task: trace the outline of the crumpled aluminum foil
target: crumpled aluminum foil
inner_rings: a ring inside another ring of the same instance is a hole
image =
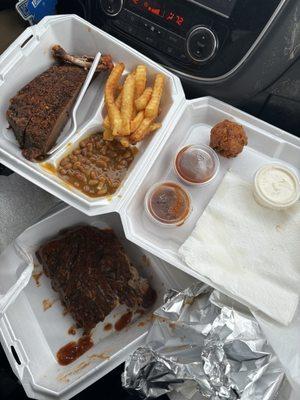
[[[166,393],[180,394],[180,398],[192,399],[231,400],[239,399],[246,400],[273,400],[284,378],[284,372],[255,319],[243,306],[234,308],[223,303],[225,296],[201,283],[197,283],[191,287],[181,292],[170,291],[165,298],[165,304],[154,313],[155,319],[153,324],[148,333],[145,346],[137,349],[125,365],[125,370],[122,376],[122,382],[125,389],[137,391],[143,398],[159,396]]]

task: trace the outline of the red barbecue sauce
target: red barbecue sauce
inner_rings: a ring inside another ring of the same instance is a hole
[[[60,365],[67,365],[73,362],[77,359],[83,354],[87,351],[93,346],[93,342],[90,335],[85,335],[78,339],[78,341],[73,341],[67,344],[60,349],[57,353],[57,359]]]
[[[111,330],[112,328],[112,324],[111,323],[107,323],[104,327],[104,330],[107,331]]]
[[[114,325],[116,331],[120,331],[126,327],[131,321],[132,317],[132,313],[133,312],[129,311],[128,312],[121,316],[117,322],[115,323],[115,327]]]
[[[150,212],[154,218],[161,222],[169,224],[183,222],[189,214],[190,208],[190,202],[189,198],[187,194],[180,186],[175,183],[171,182],[165,182],[155,188],[151,195],[149,199],[148,207]]]
[[[180,177],[186,181],[191,183],[198,184],[204,183],[210,180],[215,173],[216,165],[214,160],[210,154],[206,151],[196,146],[191,145],[187,146],[180,150],[176,157],[175,163],[175,167]]]

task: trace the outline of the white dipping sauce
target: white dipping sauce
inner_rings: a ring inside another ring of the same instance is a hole
[[[299,182],[297,176],[290,170],[284,166],[279,164],[272,164],[261,167],[256,173],[254,187],[255,185],[255,192],[254,192],[256,200],[262,205],[273,208],[283,208],[288,207],[293,204],[298,200],[300,192],[299,189]]]
[[[294,179],[284,170],[274,168],[266,169],[261,173],[259,177],[258,184],[260,188],[262,193],[269,199],[277,203],[283,203],[287,202],[292,199],[295,193],[296,187]]]

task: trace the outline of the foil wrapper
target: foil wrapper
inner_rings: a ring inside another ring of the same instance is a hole
[[[229,299],[229,305],[224,303],[224,296],[201,283],[197,283],[182,292],[171,291],[166,295],[165,304],[154,313],[155,319],[147,335],[145,346],[137,349],[125,364],[125,369],[121,379],[124,388],[138,392],[142,398],[155,397],[168,393],[170,398],[177,399],[200,400],[204,399],[219,400],[227,399],[232,400],[240,399],[245,400],[274,400],[284,377],[284,372],[255,319],[243,306],[232,307]]]

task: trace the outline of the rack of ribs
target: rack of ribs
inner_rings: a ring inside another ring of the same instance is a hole
[[[112,230],[108,229],[101,230],[91,226],[76,226],[60,232],[56,237],[41,245],[37,251],[36,255],[46,275],[50,278],[53,289],[59,293],[61,301],[78,325],[88,332],[99,322],[104,320],[107,315],[119,304],[124,304],[133,310],[139,307],[149,308],[155,302],[156,296],[155,292],[150,286],[147,280],[139,276],[138,271],[133,267],[120,242]]]

